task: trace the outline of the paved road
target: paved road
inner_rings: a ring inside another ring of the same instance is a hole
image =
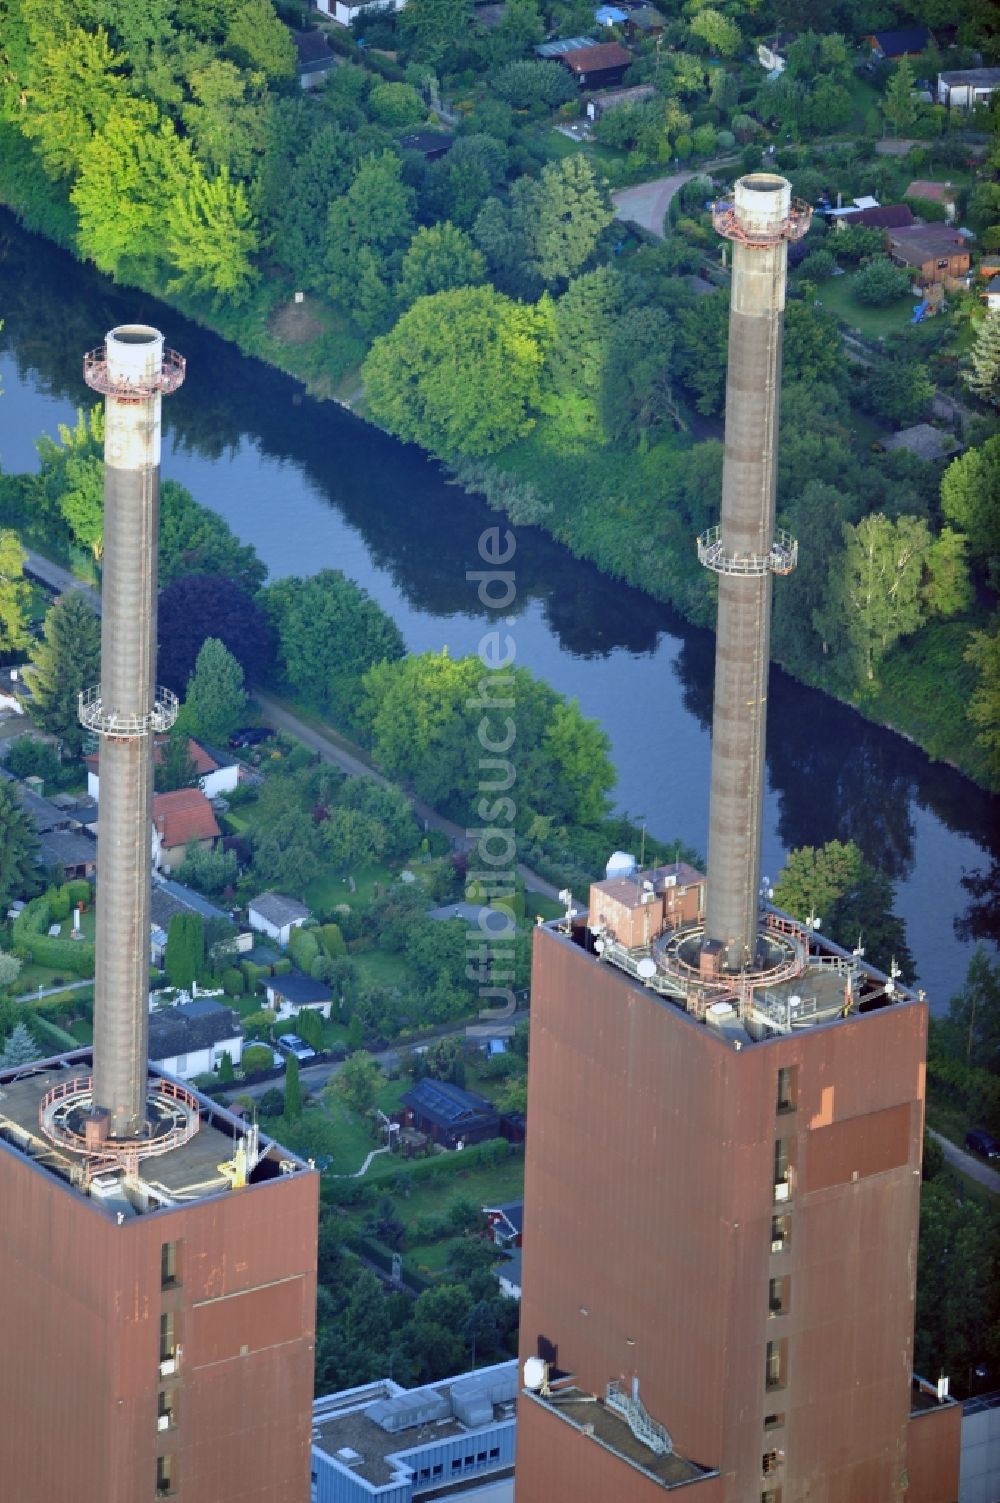
[[[1000,1194],[1000,1174],[980,1159],[960,1148],[949,1139],[932,1129],[928,1129],[929,1134],[942,1148],[946,1162],[962,1172],[967,1176],[990,1190],[995,1194]]]
[[[618,220],[636,223],[658,237],[663,238],[663,225],[668,206],[676,192],[696,174],[689,170],[630,188],[618,190],[612,193],[612,200],[615,207],[615,216]]]
[[[464,1034],[470,1025],[464,1022],[457,1025],[446,1025],[421,1033],[419,1037],[401,1042],[372,1056],[387,1073],[398,1067],[401,1057],[416,1047],[421,1047],[440,1037]],[[339,1072],[342,1067],[342,1061],[328,1061],[317,1065],[300,1067],[300,1078],[304,1086],[314,1092],[322,1089],[331,1077]],[[282,1088],[283,1078],[248,1085],[234,1084],[231,1095],[248,1095],[258,1098],[273,1087]],[[520,1008],[504,1023],[515,1024],[525,1021],[529,1018],[528,1008]]]
[[[72,590],[80,593],[98,614],[100,613],[100,598],[98,592],[65,569],[32,550],[26,550],[25,570],[28,574],[61,593]]]
[[[384,786],[395,786],[383,775],[373,768],[341,738],[308,724],[270,695],[258,692],[256,697],[269,721],[277,727],[293,735],[318,753],[322,760],[335,764],[351,775],[369,777]],[[470,844],[466,830],[437,812],[417,797],[408,795],[415,812],[426,828],[433,828],[444,832],[457,848],[464,849]],[[517,869],[527,888],[557,901],[559,889],[523,863],[519,863]]]

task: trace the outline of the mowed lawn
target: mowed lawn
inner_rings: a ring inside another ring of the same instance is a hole
[[[919,300],[915,295],[908,294],[883,307],[870,306],[857,301],[852,292],[852,273],[823,281],[817,290],[817,302],[866,337],[876,339],[902,331],[909,325]]]

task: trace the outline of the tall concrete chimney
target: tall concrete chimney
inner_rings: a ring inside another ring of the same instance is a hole
[[[797,544],[783,532],[775,532],[775,466],[788,241],[804,235],[812,213],[806,206],[791,205],[790,184],[779,176],[758,172],[737,180],[733,203],[718,203],[712,213],[716,229],[733,244],[721,524],[698,539],[700,561],[719,575],[716,673],[714,698],[705,949],[723,971],[735,972],[753,964],[757,947],[758,899],[772,574],[788,574],[796,564]]]
[[[99,736],[100,793],[94,1038],[93,1133],[120,1140],[142,1137],[146,1130],[151,848],[152,735],[169,729],[178,714],[176,697],[155,685],[161,393],[177,390],[184,378],[184,361],[174,351],[165,351],[161,333],[148,325],[122,325],[108,333],[105,347],[84,357],[86,384],[105,395],[105,498],[102,603],[101,684],[80,695],[80,722]]]

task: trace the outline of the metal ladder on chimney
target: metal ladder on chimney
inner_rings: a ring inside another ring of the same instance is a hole
[[[672,1439],[665,1426],[653,1420],[646,1410],[638,1395],[638,1384],[635,1380],[631,1396],[624,1392],[620,1381],[612,1380],[607,1387],[605,1401],[607,1408],[621,1417],[628,1426],[635,1438],[658,1456],[672,1455],[673,1447]]]

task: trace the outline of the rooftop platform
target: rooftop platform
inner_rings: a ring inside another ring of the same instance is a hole
[[[312,1445],[338,1466],[378,1489],[408,1477],[424,1463],[418,1453],[425,1447],[435,1447],[435,1457],[447,1442],[473,1437],[477,1457],[482,1453],[485,1472],[501,1469],[513,1458],[512,1444],[507,1458],[497,1442],[497,1456],[492,1459],[485,1438],[497,1425],[512,1430],[518,1380],[517,1361],[509,1361],[414,1390],[406,1390],[390,1379],[314,1400]],[[452,1481],[451,1466],[438,1468],[445,1482]]]
[[[608,1409],[603,1402],[573,1386],[554,1386],[549,1394],[525,1392],[522,1399],[540,1404],[576,1429],[584,1437],[589,1437],[666,1489],[712,1475],[711,1471],[674,1453],[658,1456],[634,1436],[628,1425],[620,1416]]]
[[[229,1192],[235,1182],[234,1162],[247,1125],[208,1098],[191,1091],[198,1107],[198,1129],[190,1139],[168,1152],[142,1160],[135,1189],[108,1200],[92,1191],[92,1181],[105,1175],[102,1167],[89,1163],[86,1155],[50,1141],[41,1131],[39,1119],[42,1100],[55,1087],[90,1076],[92,1056],[88,1049],[0,1073],[0,1147],[17,1151],[65,1183],[68,1191],[90,1200],[99,1213],[136,1215],[182,1200],[186,1202]],[[270,1140],[259,1139],[259,1158],[246,1179],[251,1185],[284,1173],[308,1172],[308,1164]],[[150,1084],[170,1077],[150,1068]]]

